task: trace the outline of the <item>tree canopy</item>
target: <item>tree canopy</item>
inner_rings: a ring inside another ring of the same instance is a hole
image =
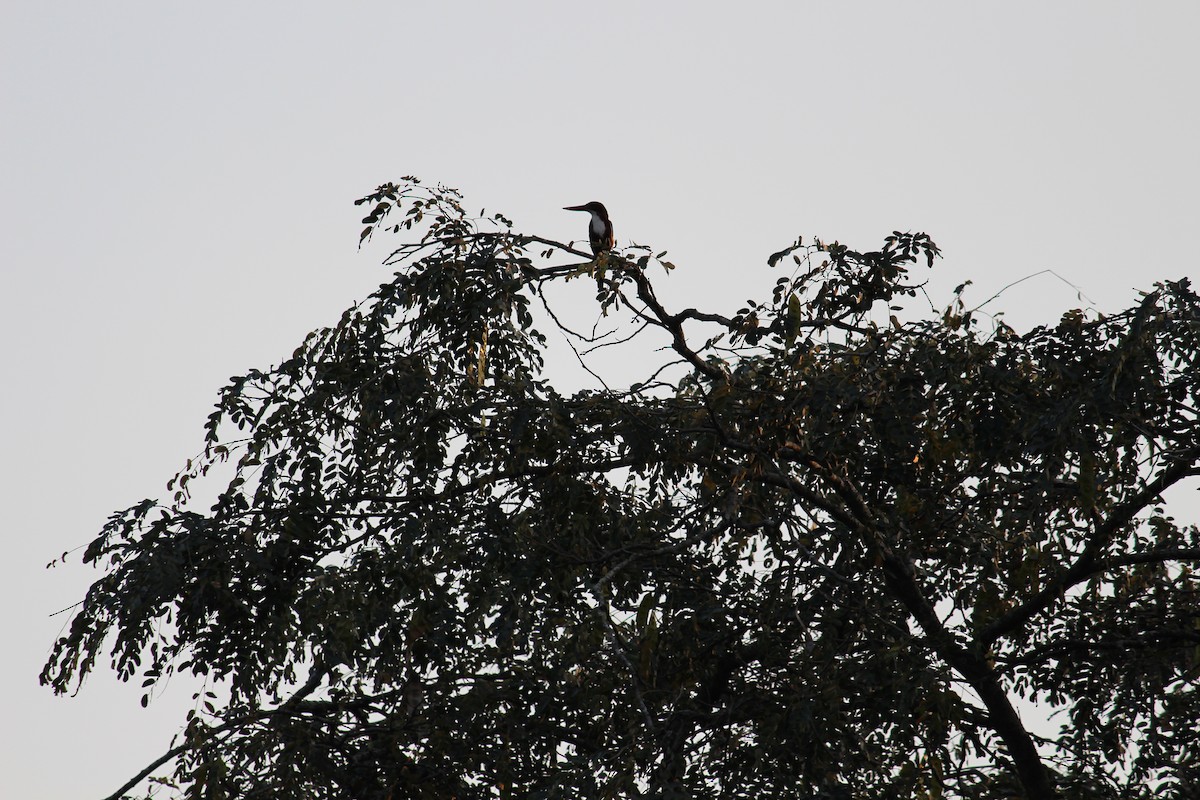
[[[468,215],[457,192],[406,178],[359,201],[368,212],[362,237],[402,236],[387,260],[395,276],[276,366],[230,379],[207,423],[204,448],[168,485],[168,495],[113,514],[82,558],[102,569],[41,674],[56,692],[72,691],[102,659],[148,689],[180,672],[211,681],[172,747],[120,790],[204,798],[995,798],[1186,798],[1199,794],[1200,531],[1168,514],[1163,493],[1200,475],[1200,300],[1186,279],[1157,283],[1121,313],[1067,312],[1056,325],[1021,333],[965,307],[960,286],[944,312],[910,312],[940,251],[927,235],[894,232],[874,251],[800,240],[769,258],[775,290],[737,310],[669,309],[654,291],[672,265],[641,246],[600,254],[518,231],[501,215]],[[603,346],[635,348],[636,384],[565,391],[543,369],[546,352],[564,336],[585,366]],[[591,317],[567,313],[565,293],[595,286]],[[1022,702],[1059,712],[1054,723],[1037,727]],[[190,494],[202,482],[216,499],[206,508]]]

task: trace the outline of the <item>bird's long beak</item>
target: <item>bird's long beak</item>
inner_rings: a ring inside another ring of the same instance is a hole
[[[562,210],[577,210],[579,211],[586,210],[584,206],[580,205],[581,206],[576,206],[566,207]]]

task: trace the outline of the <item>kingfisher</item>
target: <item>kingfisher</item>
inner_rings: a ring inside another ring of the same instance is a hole
[[[593,201],[583,205],[564,207],[564,210],[585,211],[589,212],[591,216],[588,230],[590,246],[595,257],[601,253],[612,249],[615,243],[613,232],[613,226],[605,207],[601,202]]]

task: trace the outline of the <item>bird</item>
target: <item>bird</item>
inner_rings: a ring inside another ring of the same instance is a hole
[[[583,211],[589,212],[591,216],[588,230],[589,236],[589,241],[594,256],[598,256],[603,252],[611,250],[614,246],[613,226],[605,207],[601,202],[593,201],[583,205],[564,207],[564,210]]]

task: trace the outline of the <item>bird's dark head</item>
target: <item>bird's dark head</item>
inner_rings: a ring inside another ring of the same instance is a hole
[[[593,201],[582,205],[566,207],[563,210],[585,211],[599,215],[602,219],[607,219],[608,215],[605,206],[601,203],[597,201]]]

